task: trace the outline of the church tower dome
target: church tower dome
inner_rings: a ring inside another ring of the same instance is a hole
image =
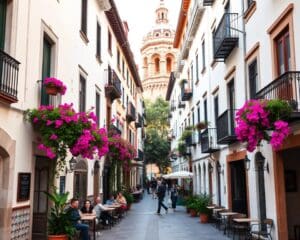
[[[173,42],[175,34],[174,29],[170,26],[169,21],[168,15],[169,11],[165,4],[164,0],[160,0],[158,8],[155,11],[155,24],[149,32],[144,36],[142,45],[141,50],[143,72],[142,77],[142,83],[144,91],[144,98],[147,99],[154,100],[158,97],[165,98],[170,74],[174,69],[176,65],[176,61],[177,49],[173,49]]]

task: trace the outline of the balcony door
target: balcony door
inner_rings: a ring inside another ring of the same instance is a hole
[[[282,32],[277,38],[276,41],[277,65],[277,70],[278,76],[280,76],[287,72],[291,70],[291,58],[290,41],[290,37],[289,30],[288,28]],[[287,81],[282,81],[279,83],[279,87],[277,88],[277,92],[276,97],[280,99],[289,100],[293,99],[293,86],[292,81],[286,80]]]
[[[45,37],[44,36],[43,45],[43,55],[42,70],[42,74],[41,78],[43,83],[44,79],[51,76],[51,57],[52,45],[50,41]],[[42,83],[41,90],[41,105],[49,105],[50,103],[50,98],[46,91],[46,90]]]
[[[76,165],[74,172],[74,197],[78,198],[80,202],[84,201],[86,199],[87,195],[87,175],[88,169],[87,165],[83,159],[81,159]]]
[[[234,79],[233,79],[229,82],[228,87],[228,95],[229,113],[229,126],[228,126],[230,133],[234,133],[235,120],[235,92]]]
[[[0,0],[0,49],[3,50],[4,50],[5,36],[6,19],[7,0]]]

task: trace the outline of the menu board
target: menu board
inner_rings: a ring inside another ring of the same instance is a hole
[[[18,176],[18,185],[17,196],[17,200],[18,202],[22,201],[26,201],[30,199],[30,191],[31,177],[31,173],[19,173]]]

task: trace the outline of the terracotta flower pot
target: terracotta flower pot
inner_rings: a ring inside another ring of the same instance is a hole
[[[57,95],[59,91],[59,90],[56,86],[52,85],[47,85],[46,88],[46,93],[49,95]]]
[[[48,240],[68,240],[68,236],[66,235],[48,235]]]
[[[191,217],[196,217],[197,215],[197,211],[193,209],[190,209],[190,213]]]
[[[203,223],[207,223],[208,221],[208,215],[206,214],[200,213],[200,222]]]

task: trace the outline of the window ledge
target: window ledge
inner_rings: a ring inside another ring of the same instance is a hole
[[[201,72],[202,76],[206,71],[206,67],[204,67]]]
[[[252,3],[244,13],[244,17],[243,17],[245,21],[245,23],[247,23],[256,10],[256,1],[253,1]]]
[[[89,40],[85,33],[81,30],[78,32],[80,32],[80,36],[82,40],[83,40],[85,44],[88,44],[89,42]]]

